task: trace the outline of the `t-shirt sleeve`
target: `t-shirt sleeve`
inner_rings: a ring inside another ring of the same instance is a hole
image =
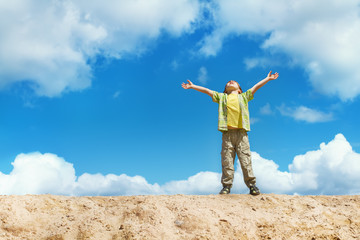
[[[248,90],[244,93],[245,97],[247,100],[248,101],[252,100],[254,97],[251,89]]]
[[[218,92],[214,91],[213,90],[213,94],[212,98],[213,102],[219,103],[220,98],[220,94]]]

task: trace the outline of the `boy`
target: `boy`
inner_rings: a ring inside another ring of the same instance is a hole
[[[243,92],[238,82],[232,80],[227,83],[223,93],[219,93],[203,87],[195,85],[188,79],[188,83],[182,83],[182,87],[185,89],[193,89],[206,94],[210,96],[214,102],[219,103],[219,111],[218,130],[222,132],[222,148],[221,152],[222,170],[222,176],[221,180],[223,187],[219,194],[229,194],[233,183],[235,154],[237,154],[242,170],[245,183],[250,190],[250,195],[259,195],[260,191],[256,186],[256,179],[253,173],[252,167],[250,147],[247,132],[250,131],[250,120],[248,106],[248,102],[253,99],[254,93],[269,81],[277,79],[279,75],[278,73],[272,74],[271,70],[266,78],[257,83],[250,89],[245,92]]]

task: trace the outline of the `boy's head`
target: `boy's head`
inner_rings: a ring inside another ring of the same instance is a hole
[[[234,91],[238,91],[239,95],[240,94],[243,92],[238,82],[237,82],[233,80],[229,80],[231,81],[227,82],[226,87],[225,85],[224,93],[229,94]]]

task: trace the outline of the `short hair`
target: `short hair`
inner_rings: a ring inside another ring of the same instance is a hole
[[[226,93],[227,95],[226,88],[227,83],[230,83],[228,82],[232,81],[236,82],[239,88],[239,94],[243,93],[242,88],[241,88],[239,83],[233,80],[229,80],[231,81],[228,81],[225,86],[225,88],[223,92],[224,93]]]

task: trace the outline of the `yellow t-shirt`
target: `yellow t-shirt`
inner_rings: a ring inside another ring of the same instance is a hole
[[[227,109],[228,95],[225,93],[219,93],[215,91],[213,91],[213,101],[220,104],[219,105],[218,127],[219,131],[223,132],[228,130]],[[250,118],[248,106],[248,102],[252,100],[254,97],[252,92],[251,89],[250,89],[245,92],[239,95],[238,96],[239,105],[240,109],[241,122],[242,128],[246,130],[246,131],[250,131]]]
[[[242,123],[242,116],[239,103],[238,94],[230,94],[228,95],[227,104],[227,125],[234,128],[243,128]]]

